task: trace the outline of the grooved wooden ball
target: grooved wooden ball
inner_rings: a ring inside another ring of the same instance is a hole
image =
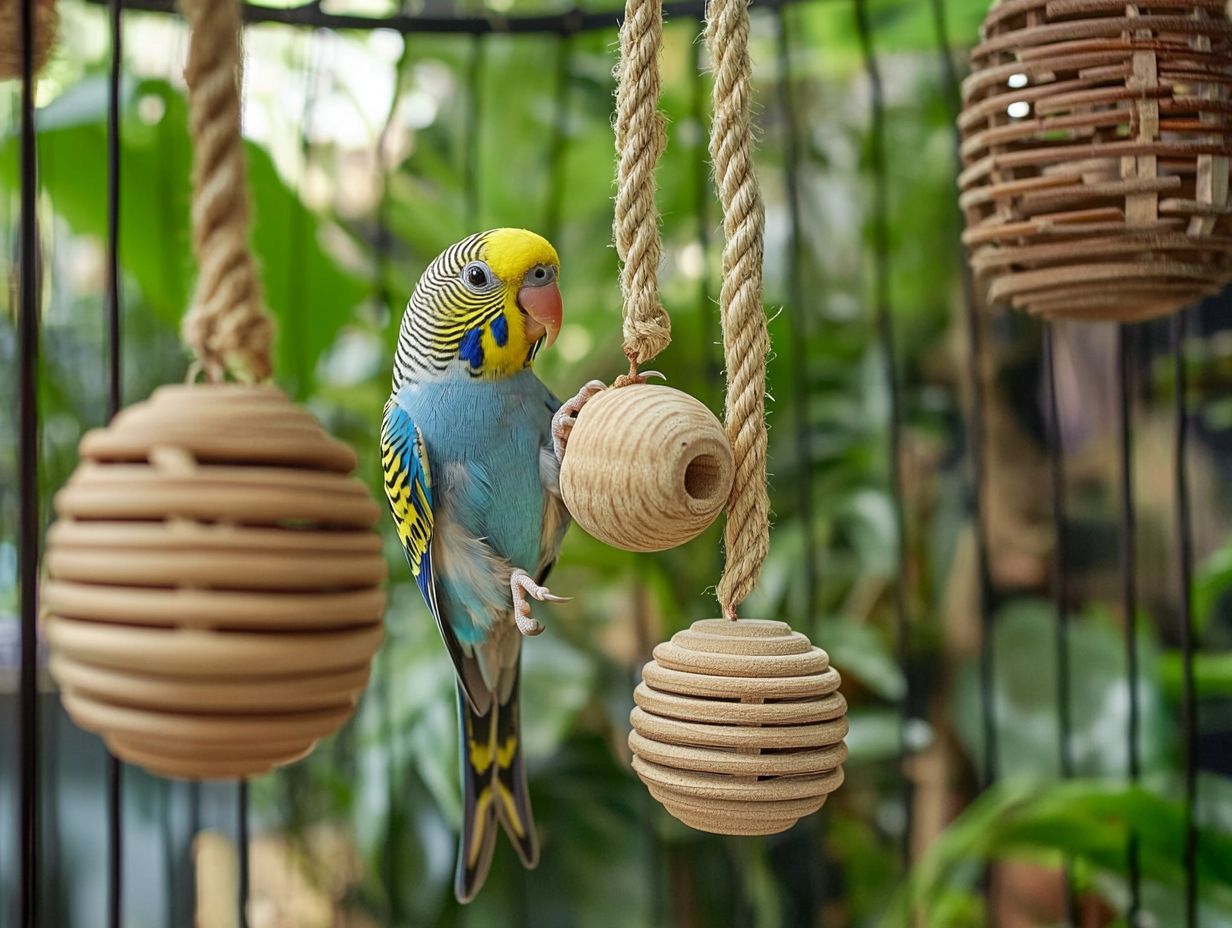
[[[1000,0],[988,11],[963,89],[960,202],[966,221],[965,241],[973,270],[987,284],[989,297],[1045,317],[1133,321],[1170,313],[1232,281],[1232,208],[1228,199],[1232,130],[1232,110],[1226,101],[1232,61],[1232,27],[1221,0],[1173,0],[1133,5],[1105,0]]]
[[[686,393],[662,385],[632,385],[604,390],[585,404],[570,435],[561,468],[560,483],[564,501],[575,521],[588,533],[614,547],[641,552],[666,550],[691,540],[711,524],[728,501],[733,477],[732,451],[720,421],[701,402]]]
[[[69,715],[78,725],[101,735],[114,754],[158,774],[199,779],[253,776],[302,757],[350,716],[368,678],[370,660],[381,642],[386,567],[375,525],[381,513],[364,485],[352,475],[357,460],[352,449],[328,436],[314,418],[274,387],[206,385],[165,387],[119,414],[108,428],[89,432],[79,445],[82,462],[54,501],[58,520],[49,530],[42,621],[51,652],[50,667]]]
[[[843,783],[842,763],[846,758],[846,700],[837,690],[841,679],[823,650],[812,645],[807,637],[779,620],[701,620],[656,647],[635,692],[629,739],[635,772],[673,816],[694,829],[728,835],[761,835],[781,832],[821,807],[828,795]]]

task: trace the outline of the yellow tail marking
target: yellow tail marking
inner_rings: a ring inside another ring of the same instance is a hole
[[[473,723],[469,713],[465,713],[465,735],[468,747],[468,761],[477,777],[487,774],[495,760],[499,769],[507,769],[513,762],[517,754],[518,742],[516,734],[509,735],[501,745],[497,745],[497,710],[495,706],[489,716],[490,722],[486,742],[479,741],[475,736]],[[492,787],[496,789],[497,795],[507,817],[507,822],[519,838],[525,837],[526,828],[518,812],[515,798],[509,789],[497,779],[477,793],[475,805],[472,841],[467,865],[473,867],[476,861],[487,824],[486,817],[493,800]]]
[[[471,845],[467,860],[467,868],[473,868],[476,864],[485,839],[485,834],[488,824],[488,811],[492,801],[492,793],[490,787],[485,787],[478,796],[476,801]]]
[[[498,766],[503,769],[510,766],[516,754],[518,743],[516,735],[511,734],[497,752],[497,758]]]
[[[515,800],[511,792],[498,780],[495,784],[507,817],[507,822],[512,828],[517,836],[521,838],[525,836],[525,828],[518,813]]]

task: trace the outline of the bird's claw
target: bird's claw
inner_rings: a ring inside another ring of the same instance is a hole
[[[563,461],[568,437],[583,406],[593,397],[608,387],[600,380],[592,380],[583,386],[576,395],[561,405],[552,418],[552,432],[553,448],[558,462]]]
[[[592,380],[583,386],[576,395],[562,405],[554,415],[552,421],[552,433],[553,447],[558,463],[563,461],[568,438],[584,405],[591,399],[608,388],[602,381]],[[652,377],[664,381],[668,380],[662,372],[650,370],[631,375],[627,374],[617,379],[616,386],[621,386],[633,383],[644,383]]]
[[[516,569],[511,574],[510,584],[513,598],[513,607],[515,621],[520,632],[525,636],[536,636],[544,631],[543,624],[530,616],[531,608],[527,596],[541,602],[552,602],[561,603],[570,601],[571,597],[563,597],[552,593],[547,587],[537,584],[524,570]]]

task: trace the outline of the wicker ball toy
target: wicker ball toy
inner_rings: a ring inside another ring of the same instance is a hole
[[[50,666],[68,713],[77,724],[102,736],[113,753],[156,774],[198,779],[254,776],[307,755],[317,740],[337,729],[351,715],[382,637],[385,563],[375,525],[380,513],[363,483],[350,475],[357,463],[353,450],[327,435],[314,418],[274,387],[207,385],[165,387],[119,414],[108,428],[89,432],[80,443],[81,464],[54,502],[59,519],[49,532],[43,626],[51,650]]]
[[[1160,0],[1136,4],[1104,0],[999,0],[988,13],[963,86],[961,204],[966,223],[965,239],[973,269],[987,284],[989,297],[1045,317],[1131,321],[1170,313],[1232,280],[1232,211],[1228,199],[1232,112],[1227,93],[1232,79],[1232,28],[1221,0]]]
[[[561,494],[574,520],[588,533],[614,547],[639,552],[660,551],[683,544],[703,532],[726,506],[734,474],[732,451],[722,425],[704,404],[686,393],[662,385],[630,385],[606,390],[590,399],[580,412],[569,439],[560,474]]]
[[[20,78],[22,74],[22,23],[21,4],[26,0],[0,0],[0,79]],[[56,37],[58,21],[55,0],[35,0],[33,25],[34,35],[32,70],[36,75],[45,65]]]
[[[807,637],[780,621],[710,619],[697,622],[656,647],[634,696],[629,746],[634,755],[633,768],[655,797],[676,819],[698,830],[728,835],[763,835],[781,832],[818,809],[843,782],[842,762],[846,759],[846,700],[837,690],[841,679],[823,650],[812,645]]]

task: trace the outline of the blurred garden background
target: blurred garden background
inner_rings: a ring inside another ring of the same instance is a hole
[[[655,643],[715,609],[721,532],[656,556],[620,553],[572,530],[552,582],[574,602],[540,610],[549,630],[524,648],[524,730],[543,863],[526,873],[502,839],[487,887],[464,911],[450,890],[460,814],[452,668],[387,524],[390,594],[386,640],[355,720],[305,761],[251,784],[251,926],[505,926],[1040,926],[1066,924],[1064,863],[1077,899],[1077,925],[1126,925],[1128,831],[1140,835],[1144,927],[1184,924],[1180,619],[1172,478],[1171,372],[1167,321],[1133,329],[1138,616],[1121,609],[1115,326],[1059,325],[1057,370],[1068,496],[1067,636],[1074,778],[1059,776],[1054,544],[1041,401],[1038,323],[997,311],[981,316],[990,561],[995,781],[986,792],[978,672],[981,620],[966,414],[971,377],[955,189],[954,95],[945,54],[962,73],[985,0],[803,0],[753,10],[759,174],[767,204],[767,307],[775,350],[770,371],[772,550],[747,615],[786,619],[831,653],[851,707],[847,782],[819,814],[770,839],[719,838],[690,831],[666,815],[630,771],[625,741],[633,686]],[[258,256],[277,329],[276,381],[360,452],[362,475],[378,490],[377,432],[401,310],[425,263],[467,232],[502,225],[528,226],[552,238],[561,253],[566,326],[535,367],[559,396],[622,371],[617,264],[611,245],[615,31],[477,36],[253,25],[247,30],[244,119]],[[83,431],[105,422],[106,74],[110,58],[105,8],[82,0],[60,0],[60,42],[37,87],[42,281],[40,500],[45,523]],[[124,399],[130,403],[187,373],[177,327],[191,288],[183,23],[176,16],[130,10],[124,17],[121,238]],[[1202,928],[1232,925],[1232,498],[1232,348],[1226,300],[1194,310],[1185,353],[1191,387],[1199,751],[1197,880]],[[675,337],[655,366],[717,411],[723,402],[717,313],[719,220],[705,153],[710,85],[696,19],[669,20],[662,65],[669,144],[659,172],[665,254],[661,282]],[[238,828],[237,787],[170,782],[124,770],[124,924],[138,928],[192,925],[195,867],[225,859]],[[84,928],[104,923],[106,823],[103,746],[64,717],[48,680],[42,698],[43,924]],[[16,299],[0,311],[0,922],[16,926],[17,378]],[[889,477],[889,394],[875,316],[879,299],[891,310],[901,391],[906,570],[898,572],[896,503]],[[18,82],[0,84],[0,236],[11,298],[18,208]],[[411,12],[500,17],[567,10],[559,0],[420,0]],[[1142,787],[1128,786],[1126,627],[1139,644]],[[391,0],[326,0],[323,10],[380,17],[397,11]],[[905,595],[908,635],[896,638],[897,585]],[[884,136],[874,133],[874,90],[884,98]],[[612,0],[582,0],[581,10],[612,9]]]

